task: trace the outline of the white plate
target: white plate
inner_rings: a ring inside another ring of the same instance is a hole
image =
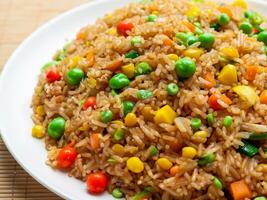
[[[44,147],[43,141],[36,140],[31,137],[31,132],[32,122],[30,117],[32,112],[30,108],[31,98],[36,85],[41,66],[45,63],[50,60],[55,51],[63,47],[67,40],[71,40],[79,30],[82,27],[90,23],[94,23],[96,19],[113,10],[136,0],[99,0],[82,6],[72,10],[54,19],[39,29],[26,39],[12,55],[6,65],[1,75],[0,86],[0,126],[2,137],[10,152],[22,167],[33,177],[44,186],[66,199],[80,200],[113,199],[107,193],[100,196],[92,196],[86,192],[86,184],[73,178],[69,178],[66,174],[53,170],[45,164],[46,157],[47,153]],[[267,9],[267,3],[259,0],[250,0],[252,6],[262,13]]]

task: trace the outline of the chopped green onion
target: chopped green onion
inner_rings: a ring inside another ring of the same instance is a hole
[[[141,100],[147,99],[152,97],[153,95],[153,93],[151,91],[147,90],[138,90],[136,94],[137,98]]]
[[[51,67],[55,67],[60,63],[57,61],[53,61],[49,62],[44,65],[43,64],[42,71],[46,71],[46,70]]]
[[[140,36],[134,36],[131,41],[132,46],[136,46],[136,45],[141,43],[142,41],[142,37]]]
[[[121,128],[117,128],[119,129],[116,129],[113,135],[113,138],[117,141],[119,141],[123,139],[124,135],[124,133],[122,129]]]
[[[248,139],[251,140],[267,140],[267,133],[251,133]]]
[[[108,162],[111,164],[113,164],[117,163],[117,160],[111,157],[111,158],[108,159]]]
[[[238,150],[239,152],[249,157],[252,157],[256,155],[257,153],[258,155],[258,148],[246,141],[243,141],[244,145],[245,146],[240,146]]]
[[[128,52],[126,55],[125,53],[125,58],[129,58],[134,59],[138,57],[139,57],[139,53],[135,51],[132,51]]]
[[[139,192],[130,199],[133,200],[141,200],[146,197],[149,197],[151,193],[152,191],[153,193],[153,188],[149,187],[145,188],[144,191],[140,192]]]
[[[155,156],[158,154],[158,149],[153,145],[152,145],[149,147],[150,151],[150,156],[154,157]]]
[[[211,154],[207,154],[203,156],[198,160],[198,164],[201,166],[204,166],[210,163],[214,162],[215,158],[215,157],[214,153],[209,153]]]
[[[213,179],[213,183],[216,188],[221,190],[223,187],[223,185],[219,178],[218,178],[214,176]]]
[[[113,197],[118,199],[123,197],[123,193],[122,192],[119,188],[115,188],[112,192],[112,195]]]
[[[210,28],[212,28],[217,31],[219,31],[221,26],[219,25],[221,24],[215,23],[213,24],[212,25],[211,23]]]
[[[157,19],[157,15],[153,14],[149,15],[147,18],[147,22],[155,22]]]

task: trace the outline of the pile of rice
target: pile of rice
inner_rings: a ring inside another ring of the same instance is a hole
[[[51,83],[47,83],[45,70],[40,75],[32,101],[34,123],[45,127],[47,133],[48,123],[58,115],[66,119],[65,133],[59,140],[52,139],[46,132],[45,142],[48,153],[48,164],[52,167],[57,168],[56,156],[60,150],[74,140],[78,155],[74,164],[69,171],[69,175],[84,181],[91,172],[102,171],[107,175],[109,180],[108,191],[110,192],[117,186],[124,194],[126,199],[130,199],[138,192],[149,186],[153,188],[151,199],[227,199],[230,184],[235,181],[244,180],[251,190],[254,197],[267,194],[267,173],[259,165],[267,163],[266,140],[258,142],[259,153],[251,158],[238,152],[238,148],[243,145],[243,139],[249,138],[248,127],[243,124],[248,123],[253,132],[253,124],[267,125],[267,105],[261,104],[259,100],[251,107],[232,90],[232,85],[221,84],[217,78],[223,66],[221,49],[225,47],[237,48],[240,56],[232,61],[237,68],[238,85],[251,85],[259,96],[267,86],[267,70],[261,70],[251,83],[246,78],[246,67],[252,65],[263,68],[267,66],[267,61],[264,51],[264,44],[255,38],[242,33],[237,26],[243,19],[243,7],[223,5],[231,10],[232,14],[230,23],[217,31],[209,27],[221,13],[214,3],[199,3],[183,0],[156,0],[140,3],[132,3],[107,15],[100,19],[93,25],[89,25],[81,29],[76,38],[65,49],[58,52],[54,58],[63,55],[61,61],[55,66],[60,72],[62,79]],[[173,53],[183,58],[183,53],[186,49],[199,47],[199,41],[188,48],[174,40],[176,32],[190,32],[185,22],[189,21],[187,11],[193,8],[199,8],[201,14],[192,19],[201,23],[202,31],[212,33],[215,37],[215,42],[211,50],[206,50],[198,59],[192,58],[197,64],[196,72],[190,79],[180,80],[175,72],[175,63],[168,55]],[[119,60],[122,66],[131,63],[136,64],[143,62],[149,63],[153,70],[150,74],[137,76],[131,80],[130,85],[122,89],[118,95],[112,95],[111,89],[108,82],[112,76],[121,70],[111,71],[105,68],[111,63]],[[173,124],[162,123],[157,125],[153,119],[144,118],[142,110],[145,106],[151,109],[150,114],[153,116],[157,110],[167,104],[178,114]],[[133,127],[129,127],[116,121],[124,122],[122,100],[130,100],[136,103],[132,112],[137,116],[137,124]],[[220,102],[224,109],[216,111],[211,108],[208,103],[209,96],[215,92],[228,95],[232,102],[231,106]],[[72,67],[77,67],[83,70],[87,76],[77,86],[71,86],[67,83],[66,74]],[[202,124],[200,129],[208,132],[207,142],[193,140],[194,131],[190,126],[190,120],[195,117],[201,118]],[[143,162],[146,168],[140,173],[132,173],[126,166],[127,159],[134,156],[139,157]],[[180,168],[176,176],[171,176],[169,171],[163,170],[156,163],[157,159],[164,157]],[[135,26],[126,37],[116,31],[117,24],[122,21],[130,22]],[[80,102],[90,96],[96,96],[97,102],[96,108],[83,110]],[[215,161],[205,166],[199,166],[197,162],[200,157],[208,153],[215,153]],[[90,146],[90,137],[91,133],[101,133],[101,139],[100,148],[93,150]],[[205,87],[205,76],[206,72],[212,72],[218,85],[209,89]],[[178,83],[180,90],[176,96],[167,96],[166,85],[172,82]],[[197,151],[196,157],[192,159],[182,157],[182,149],[186,146],[194,147]],[[107,124],[100,121],[100,112],[108,109],[113,112],[113,121]],[[152,91],[153,97],[143,100],[138,100],[135,93],[139,88]],[[114,154],[112,147],[116,142],[124,146],[126,152],[123,156]],[[123,128],[125,137],[119,143],[113,139],[113,133],[118,128]],[[223,127],[223,120],[226,115],[232,116],[233,123],[229,128]],[[224,185],[224,189],[220,190],[213,185],[213,176],[218,177]],[[141,55],[134,59],[125,58],[125,54],[132,50],[137,52]],[[135,46],[131,46],[131,39],[135,36],[142,36],[142,42]],[[159,151],[158,155],[153,157],[149,156],[149,148],[153,144]],[[154,23],[147,23],[147,16],[154,12],[158,17]],[[208,113],[213,113],[215,120],[213,125],[209,126],[206,119]],[[93,66],[88,66],[87,54],[94,54]],[[172,45],[166,45],[163,41],[167,38],[172,39]],[[44,113],[37,112],[41,105]],[[111,157],[116,162],[108,162]]]

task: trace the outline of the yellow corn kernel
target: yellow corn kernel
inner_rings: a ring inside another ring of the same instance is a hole
[[[208,137],[208,133],[205,131],[198,131],[195,133],[194,134],[195,137],[207,138]]]
[[[202,49],[198,48],[191,48],[186,50],[183,52],[183,54],[184,56],[192,58],[196,58],[196,59],[200,57],[204,52]]]
[[[45,113],[44,106],[40,105],[38,107],[37,105],[36,111],[37,115],[41,116],[45,115]]]
[[[78,56],[74,56],[71,60],[68,66],[70,67],[68,68],[71,68],[76,67],[79,63],[81,59],[81,57],[77,55]]]
[[[106,18],[111,19],[113,18],[113,15],[112,14],[108,14],[107,13]]]
[[[127,146],[127,151],[132,154],[136,153],[138,151],[138,147],[133,146],[129,146],[128,148]]]
[[[144,169],[144,163],[137,157],[132,157],[128,159],[126,163],[128,169],[133,172],[136,173],[141,173]]]
[[[260,164],[256,167],[256,171],[261,172],[267,173],[267,164]]]
[[[147,120],[153,120],[154,114],[152,109],[151,106],[145,106],[142,110],[141,112],[143,117]]]
[[[168,58],[174,61],[177,61],[179,59],[178,55],[174,54],[168,54]]]
[[[193,6],[186,12],[186,16],[189,17],[197,17],[201,15],[201,11],[198,7],[194,6]]]
[[[105,32],[110,35],[115,36],[117,35],[117,29],[113,27],[109,29]]]
[[[88,131],[89,129],[88,125],[84,125],[80,127],[79,130],[82,131]]]
[[[89,78],[88,81],[88,86],[91,88],[95,88],[97,83],[96,79],[92,78]]]
[[[121,67],[122,72],[129,78],[133,78],[134,76],[135,71],[135,67],[134,64],[130,63],[130,64],[125,65]]]
[[[160,13],[156,10],[155,9],[152,13],[152,14],[157,15]]]
[[[177,115],[175,111],[168,105],[166,105],[164,106],[158,110],[156,111],[155,115],[154,120],[156,124],[165,123],[172,124]]]
[[[239,53],[237,49],[235,48],[230,47],[226,47],[221,50],[221,51],[225,56],[226,57],[232,59],[237,58],[239,57]]]
[[[196,149],[192,147],[184,147],[182,150],[182,157],[187,158],[193,159],[196,155],[197,153]]]
[[[257,101],[259,98],[255,91],[252,87],[243,85],[241,85],[233,87],[233,91],[238,94],[241,99],[247,102],[249,106],[253,106]]]
[[[87,47],[91,46],[91,42],[90,41],[86,41],[85,44]]]
[[[128,113],[125,118],[125,125],[128,126],[133,126],[137,124],[137,118],[135,114],[133,113]]]
[[[159,167],[164,170],[169,170],[172,166],[173,165],[172,162],[171,163],[168,159],[164,158],[160,158],[156,161]]]
[[[116,144],[112,146],[112,151],[116,154],[120,156],[123,156],[125,153],[125,148],[120,144]]]
[[[230,85],[237,82],[237,70],[235,66],[230,64],[229,64],[225,66],[224,66],[219,75],[218,78],[221,83],[224,84]]]
[[[233,6],[237,6],[243,8],[245,11],[247,8],[247,4],[245,0],[235,0],[232,4]]]
[[[45,130],[43,126],[39,125],[35,125],[34,127],[33,125],[32,132],[32,136],[38,138],[43,138],[45,135]]]
[[[122,126],[123,124],[124,123],[120,120],[116,120],[112,121],[112,123],[118,125]]]

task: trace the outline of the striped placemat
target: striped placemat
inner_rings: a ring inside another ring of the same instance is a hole
[[[0,0],[0,54],[0,74],[4,64],[8,58],[18,45],[32,32],[39,26],[60,13],[77,6],[93,0]],[[38,183],[21,168],[9,153],[0,137],[0,200],[56,200],[61,199]]]

